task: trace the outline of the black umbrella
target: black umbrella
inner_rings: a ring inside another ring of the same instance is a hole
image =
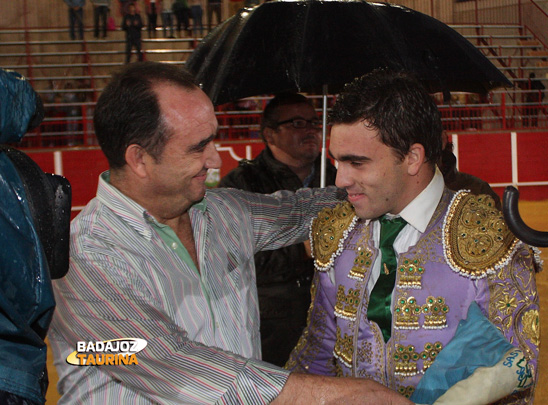
[[[245,8],[213,30],[197,47],[186,62],[187,68],[195,74],[203,89],[216,105],[255,95],[273,93],[289,90],[324,93],[324,113],[322,163],[325,159],[326,115],[326,94],[339,92],[344,84],[355,78],[380,67],[413,72],[432,93],[454,91],[485,93],[494,88],[511,85],[507,78],[477,49],[465,38],[443,23],[429,16],[401,6],[383,3],[371,3],[359,0],[341,1],[298,0],[294,1],[269,1],[252,9]]]
[[[212,31],[198,46],[185,64],[195,76],[216,105],[259,94],[271,94],[285,90],[322,92],[322,85],[328,85],[331,93],[338,92],[344,84],[359,76],[379,67],[413,72],[427,87],[430,92],[455,91],[485,93],[496,87],[512,85],[507,78],[471,43],[447,25],[429,16],[401,6],[355,0],[341,1],[300,0],[296,1],[271,1],[251,9],[245,8]]]

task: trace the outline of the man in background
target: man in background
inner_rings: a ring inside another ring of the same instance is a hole
[[[310,100],[298,93],[282,93],[273,98],[265,108],[261,123],[261,136],[265,144],[265,149],[252,161],[242,160],[237,168],[228,173],[220,182],[219,187],[231,187],[261,193],[271,193],[281,190],[295,191],[303,187],[320,187],[321,163],[320,151],[321,143],[321,122]],[[261,324],[261,337],[263,360],[281,366],[285,364],[301,333],[306,324],[306,316],[310,303],[310,287],[313,274],[313,261],[304,243],[275,250],[260,252],[255,255]],[[326,185],[333,185],[335,181],[336,169],[328,160],[326,174]]]

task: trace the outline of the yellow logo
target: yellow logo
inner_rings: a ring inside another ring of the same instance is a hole
[[[71,353],[66,360],[68,364],[79,366],[121,365],[138,365],[136,354],[144,349],[147,345],[146,340],[137,338],[122,338],[103,341],[90,342],[82,341],[78,341],[76,347],[77,350]]]

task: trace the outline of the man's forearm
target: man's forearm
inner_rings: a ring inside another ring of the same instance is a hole
[[[275,405],[284,405],[339,404],[343,403],[349,405],[355,404],[384,405],[412,404],[413,403],[394,391],[374,381],[365,379],[337,377],[331,377],[296,373],[292,373],[280,394],[272,403]]]

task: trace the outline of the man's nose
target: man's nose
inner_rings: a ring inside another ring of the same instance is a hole
[[[222,160],[218,152],[214,143],[212,142],[207,148],[206,167],[209,169],[218,169],[220,168],[222,164]]]
[[[345,188],[349,187],[352,183],[351,179],[346,170],[342,167],[341,166],[343,165],[338,165],[335,183],[336,186],[340,188]]]

